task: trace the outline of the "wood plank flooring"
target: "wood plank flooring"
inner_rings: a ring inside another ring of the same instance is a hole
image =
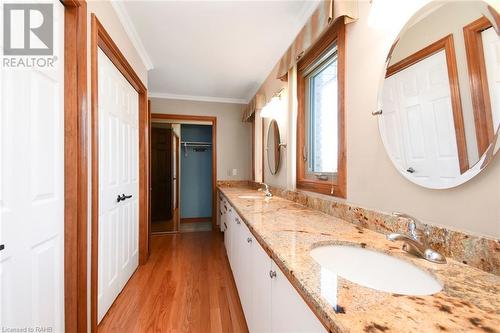
[[[249,332],[247,327],[224,247],[222,234],[218,231],[202,232],[152,236],[151,253],[148,263],[138,268],[112,306],[98,328],[98,332]]]

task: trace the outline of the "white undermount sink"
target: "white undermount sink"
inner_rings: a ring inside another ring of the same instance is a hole
[[[360,285],[377,290],[392,293],[404,295],[430,295],[438,292],[442,290],[442,286],[436,279],[426,272],[414,265],[403,260],[378,252],[358,247],[341,245],[331,245],[314,248],[310,253],[315,261],[325,268],[343,278]]]

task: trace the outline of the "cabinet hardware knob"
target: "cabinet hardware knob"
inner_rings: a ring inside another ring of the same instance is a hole
[[[236,220],[236,222],[238,225],[242,223],[241,222],[238,218],[234,219]]]
[[[276,277],[277,276],[276,271],[270,270],[269,275],[271,279]]]
[[[248,237],[247,240],[248,243],[251,243],[252,242],[252,238]]]
[[[0,251],[5,249],[5,245],[4,244],[0,244]]]

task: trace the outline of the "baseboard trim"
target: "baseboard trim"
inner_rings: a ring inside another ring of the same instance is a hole
[[[195,223],[206,222],[210,222],[212,221],[212,217],[197,217],[195,218],[181,218],[180,221],[182,223]]]

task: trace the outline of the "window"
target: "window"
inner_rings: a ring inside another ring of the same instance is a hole
[[[297,188],[345,198],[346,189],[345,182],[346,171],[345,166],[345,134],[344,123],[343,86],[344,82],[343,73],[345,48],[344,40],[345,36],[343,23],[336,22],[298,63],[298,94],[297,155]]]

